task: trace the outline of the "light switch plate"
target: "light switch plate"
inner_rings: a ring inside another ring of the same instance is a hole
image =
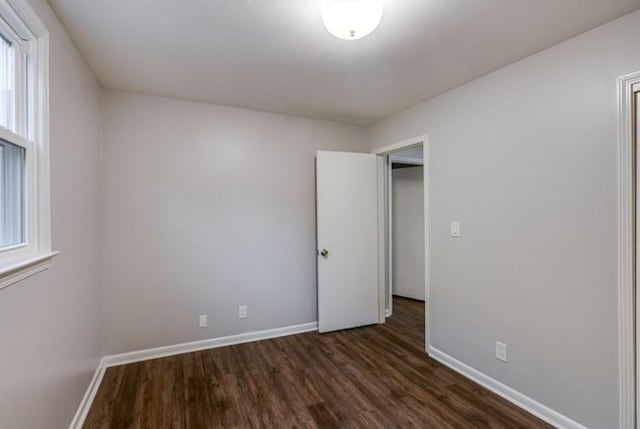
[[[457,238],[460,237],[460,223],[457,221],[451,221],[450,226],[450,233],[451,237]]]

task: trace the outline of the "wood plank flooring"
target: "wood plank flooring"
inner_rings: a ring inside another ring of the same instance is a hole
[[[309,333],[192,353],[115,367],[108,369],[85,423],[86,428],[420,428],[550,428],[541,421],[428,357],[424,350],[424,303],[395,297],[393,315],[386,324],[327,334]]]

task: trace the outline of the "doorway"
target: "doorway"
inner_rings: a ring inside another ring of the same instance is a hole
[[[379,258],[381,303],[383,303],[385,317],[394,317],[394,302],[402,306],[399,311],[420,308],[424,316],[425,351],[428,349],[429,329],[428,313],[429,299],[429,254],[428,143],[427,136],[421,136],[377,149],[373,152],[378,156],[379,198],[379,233],[380,253]]]
[[[390,179],[389,217],[391,227],[389,231],[390,250],[391,254],[389,294],[392,300],[389,306],[389,314],[393,315],[393,297],[405,298],[425,302],[424,277],[424,190],[423,159],[422,148],[415,148],[390,155],[391,170]]]

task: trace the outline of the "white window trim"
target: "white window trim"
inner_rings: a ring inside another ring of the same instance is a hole
[[[27,153],[26,186],[27,239],[26,244],[0,250],[0,290],[17,282],[49,268],[51,261],[59,252],[52,251],[51,242],[49,144],[49,32],[26,0],[0,0],[0,15],[13,29],[21,37],[29,40],[30,60],[33,64],[33,72],[29,79],[29,84],[35,101],[34,108],[30,110],[28,119],[31,124],[29,139],[18,137],[12,132],[0,126],[0,137],[10,137],[9,141],[17,141],[29,148]]]

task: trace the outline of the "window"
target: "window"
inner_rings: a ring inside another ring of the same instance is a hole
[[[11,114],[13,110],[12,97],[11,71],[12,67],[12,56],[13,54],[12,43],[3,37],[0,37],[0,126],[9,129],[11,128],[12,120]]]
[[[51,251],[50,239],[48,133],[48,32],[25,0],[0,0],[0,289],[47,268],[52,258],[57,253]]]
[[[0,141],[0,249],[5,249],[24,244],[26,240],[25,227],[25,188],[24,184],[25,160],[25,148],[6,142]]]

